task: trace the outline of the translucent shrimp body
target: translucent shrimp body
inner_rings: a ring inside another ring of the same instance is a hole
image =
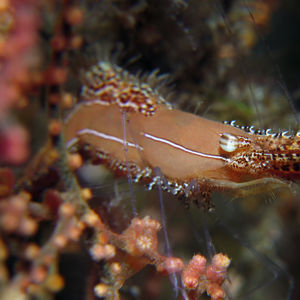
[[[104,164],[118,175],[130,173],[134,181],[144,181],[150,188],[155,184],[160,184],[167,190],[175,194],[184,194],[188,196],[205,195],[210,192],[216,190],[244,189],[248,190],[259,185],[269,184],[273,185],[284,184],[279,178],[297,178],[300,174],[300,154],[298,157],[300,139],[297,135],[293,137],[288,137],[284,135],[276,136],[268,133],[260,135],[255,134],[251,128],[245,131],[239,128],[205,119],[195,115],[172,108],[159,93],[159,88],[152,87],[146,82],[140,82],[137,78],[106,62],[101,62],[86,74],[86,84],[83,88],[82,101],[74,109],[67,118],[65,122],[65,138],[68,149],[85,149],[89,154],[90,159]],[[126,118],[126,127],[122,121]],[[155,84],[159,85],[160,81],[156,80]]]

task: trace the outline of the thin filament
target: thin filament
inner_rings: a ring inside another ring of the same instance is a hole
[[[132,178],[129,167],[128,154],[128,144],[129,146],[126,136],[126,123],[127,117],[125,112],[122,112],[122,119],[123,137],[123,143],[125,159],[126,163],[127,175],[128,182],[131,196],[131,204],[134,218],[135,217],[137,217],[136,201],[133,190],[133,183]]]
[[[168,236],[165,214],[165,210],[163,201],[163,197],[162,190],[160,182],[157,183],[159,199],[161,216],[163,232],[164,236],[165,244],[165,251],[167,256],[172,256],[170,244]],[[169,277],[175,293],[175,298],[177,298],[178,294],[178,279],[176,273],[172,273]],[[162,177],[162,173],[158,167],[155,167],[154,170],[155,174],[160,178]]]

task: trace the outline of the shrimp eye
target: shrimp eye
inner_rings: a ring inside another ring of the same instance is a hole
[[[226,152],[234,152],[238,147],[238,138],[235,136],[231,134],[227,133],[223,133],[220,138],[219,144],[221,149],[225,151]]]

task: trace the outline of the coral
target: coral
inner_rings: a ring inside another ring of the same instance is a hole
[[[90,97],[88,85],[100,83],[90,77],[91,82],[82,82],[82,72],[102,59],[117,63],[130,72],[120,72],[131,82],[132,78],[153,83],[177,106],[191,112],[200,111],[220,120],[234,117],[246,124],[259,123],[259,118],[269,127],[275,122],[281,129],[292,116],[287,101],[272,84],[270,77],[259,75],[255,67],[242,76],[240,65],[253,67],[256,57],[252,54],[259,35],[268,33],[272,15],[279,5],[276,0],[263,1],[249,0],[249,6],[240,0],[220,1],[219,9],[209,1],[138,1],[75,1],[2,0],[0,4],[0,266],[0,299],[155,299],[167,299],[171,298],[198,299],[206,297],[216,300],[243,295],[266,279],[258,269],[273,265],[256,252],[263,251],[281,266],[284,257],[295,275],[299,257],[297,246],[290,240],[299,235],[299,205],[296,197],[285,191],[279,193],[280,205],[263,206],[261,198],[248,197],[242,201],[230,201],[218,193],[212,200],[216,206],[214,214],[207,216],[191,204],[189,211],[173,196],[160,190],[146,191],[143,186],[132,183],[133,178],[118,179],[125,174],[117,171],[114,179],[100,168],[106,158],[100,156],[89,162],[88,154],[91,149],[87,146],[71,153],[66,148],[64,138],[64,120],[76,103]],[[264,299],[286,294],[288,282],[280,277],[272,291],[262,286]],[[240,236],[251,239],[255,250],[234,233],[226,235],[222,222],[240,231]],[[136,101],[140,106],[139,82],[130,86],[131,93],[136,92]],[[173,96],[167,80],[163,73],[170,73],[174,83]],[[281,260],[274,253],[275,244],[281,244]],[[218,218],[221,229],[204,221]],[[162,199],[167,209],[165,215],[160,207]],[[264,196],[269,199],[273,194],[266,189]],[[132,211],[130,203],[135,199],[136,211]],[[116,81],[109,84],[110,92],[116,87]],[[204,231],[204,239],[199,238],[199,231]],[[249,260],[249,248],[254,257]],[[127,107],[129,114],[136,110]],[[256,291],[250,296],[255,300]],[[276,275],[283,269],[278,267]]]
[[[0,118],[1,116],[0,130],[1,162],[15,164],[19,164],[25,162],[29,155],[29,139],[28,134],[25,129],[12,120],[9,111],[12,107],[17,107],[21,108],[25,106],[27,101],[24,92],[31,88],[34,83],[34,68],[38,65],[37,45],[39,20],[37,16],[37,1],[30,0],[22,1],[2,1],[0,9],[0,23],[1,27],[0,40],[0,59],[1,63],[0,76],[0,87],[1,91],[0,102]]]

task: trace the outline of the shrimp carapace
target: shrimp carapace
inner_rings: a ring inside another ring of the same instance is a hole
[[[144,82],[140,82],[138,78],[107,62],[101,62],[87,73],[86,84],[83,88],[82,95],[82,100],[74,109],[66,119],[64,132],[68,149],[88,149],[91,159],[100,161],[117,174],[127,174],[128,168],[134,182],[143,181],[151,188],[155,184],[160,184],[167,190],[175,194],[195,195],[216,190],[247,188],[261,184],[267,183],[275,184],[282,183],[281,178],[300,178],[300,139],[299,135],[291,136],[270,134],[268,130],[265,134],[255,134],[251,128],[247,130],[213,121],[185,112],[172,108],[159,93],[159,89]]]

